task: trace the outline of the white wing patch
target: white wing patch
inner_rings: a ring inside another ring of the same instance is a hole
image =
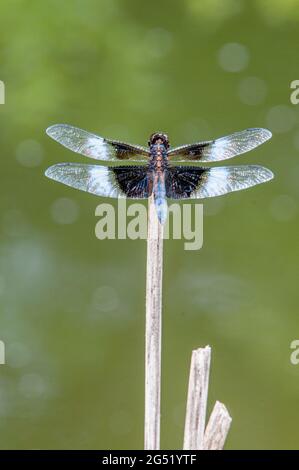
[[[200,182],[199,188],[192,193],[191,192],[190,198],[204,198],[217,196],[244,189],[260,184],[273,179],[274,175],[270,170],[264,167],[255,165],[243,165],[245,166],[219,167],[209,169]]]
[[[46,170],[45,175],[50,178],[71,187],[104,197],[122,198],[127,197],[116,184],[114,172],[107,167],[96,165],[90,165],[70,163],[61,163],[50,167]]]

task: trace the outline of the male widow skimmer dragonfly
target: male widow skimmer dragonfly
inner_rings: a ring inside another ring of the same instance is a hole
[[[113,140],[106,139],[72,126],[63,124],[57,124],[47,128],[47,134],[65,147],[75,152],[97,160],[109,162],[110,166],[105,166],[76,163],[59,163],[48,168],[45,174],[50,178],[69,186],[100,196],[118,198],[126,197],[136,199],[148,198],[153,195],[159,221],[163,224],[167,217],[167,198],[174,199],[198,199],[212,197],[247,188],[273,179],[273,173],[267,168],[256,165],[209,167],[178,165],[178,162],[215,162],[228,159],[251,150],[268,140],[272,135],[270,131],[262,128],[252,128],[210,141],[206,141],[170,148],[167,134],[158,132],[151,135],[148,144],[148,148]],[[129,165],[132,161],[140,163],[140,165]],[[113,162],[123,163],[114,167]]]

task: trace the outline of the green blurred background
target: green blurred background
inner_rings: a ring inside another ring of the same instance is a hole
[[[149,133],[161,129],[169,134],[172,145],[213,138],[249,127],[271,128],[274,139],[252,152],[235,159],[235,163],[257,163],[271,168],[277,176],[272,183],[204,202],[204,248],[199,251],[184,251],[184,241],[165,241],[163,336],[162,448],[181,448],[191,348],[212,345],[212,366],[209,396],[209,412],[217,399],[225,403],[234,419],[226,448],[299,448],[299,366],[290,365],[291,341],[299,337],[298,288],[299,107],[290,104],[290,81],[299,79],[298,54],[299,0],[164,0],[147,2],[135,0],[43,0],[2,0],[0,10],[0,78],[6,84],[6,104],[0,106],[1,161],[0,338],[6,344],[6,365],[0,366],[0,448],[130,449],[143,447],[144,345],[145,241],[98,241],[93,233],[97,219],[93,211],[102,200],[52,182],[43,175],[49,165],[65,161],[84,162],[84,157],[73,154],[49,139],[44,130],[51,124],[65,122],[113,138],[146,145]]]

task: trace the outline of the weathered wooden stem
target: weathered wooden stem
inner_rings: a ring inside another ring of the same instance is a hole
[[[204,450],[222,450],[224,446],[227,435],[229,431],[232,419],[229,414],[226,408],[223,404],[216,400],[216,403],[209,419],[204,436]]]
[[[161,384],[161,338],[162,316],[162,282],[163,260],[163,225],[159,223],[153,197],[149,197],[148,207],[147,269],[146,274],[146,316],[145,347],[145,413],[144,436],[144,449],[149,450],[160,450],[160,406]],[[216,402],[206,429],[205,428],[210,366],[211,354],[211,348],[208,346],[197,349],[192,352],[188,391],[183,450],[219,450],[223,448],[231,423],[231,418],[225,406],[219,402]]]
[[[145,348],[145,417],[144,440],[144,448],[147,450],[160,450],[160,404],[161,382],[161,352],[162,300],[162,280],[163,258],[163,225],[159,223],[153,198],[151,195],[148,205],[148,228],[147,251],[146,292],[146,315]]]
[[[232,420],[225,406],[221,403],[217,401],[212,412],[206,428],[205,427],[208,391],[211,356],[211,348],[207,345],[206,347],[193,350],[191,360],[185,423],[184,442],[184,450],[222,450],[224,446],[225,442]]]
[[[183,450],[196,450],[203,449],[204,436],[208,390],[210,364],[211,350],[209,346],[197,349],[192,352],[189,380],[187,402],[185,423],[184,442]]]

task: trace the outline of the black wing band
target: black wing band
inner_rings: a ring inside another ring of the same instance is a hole
[[[121,190],[127,197],[132,198],[149,198],[151,191],[151,180],[148,175],[146,167],[138,166],[121,166],[119,167],[111,167],[110,171],[114,173],[115,179],[118,185]]]

